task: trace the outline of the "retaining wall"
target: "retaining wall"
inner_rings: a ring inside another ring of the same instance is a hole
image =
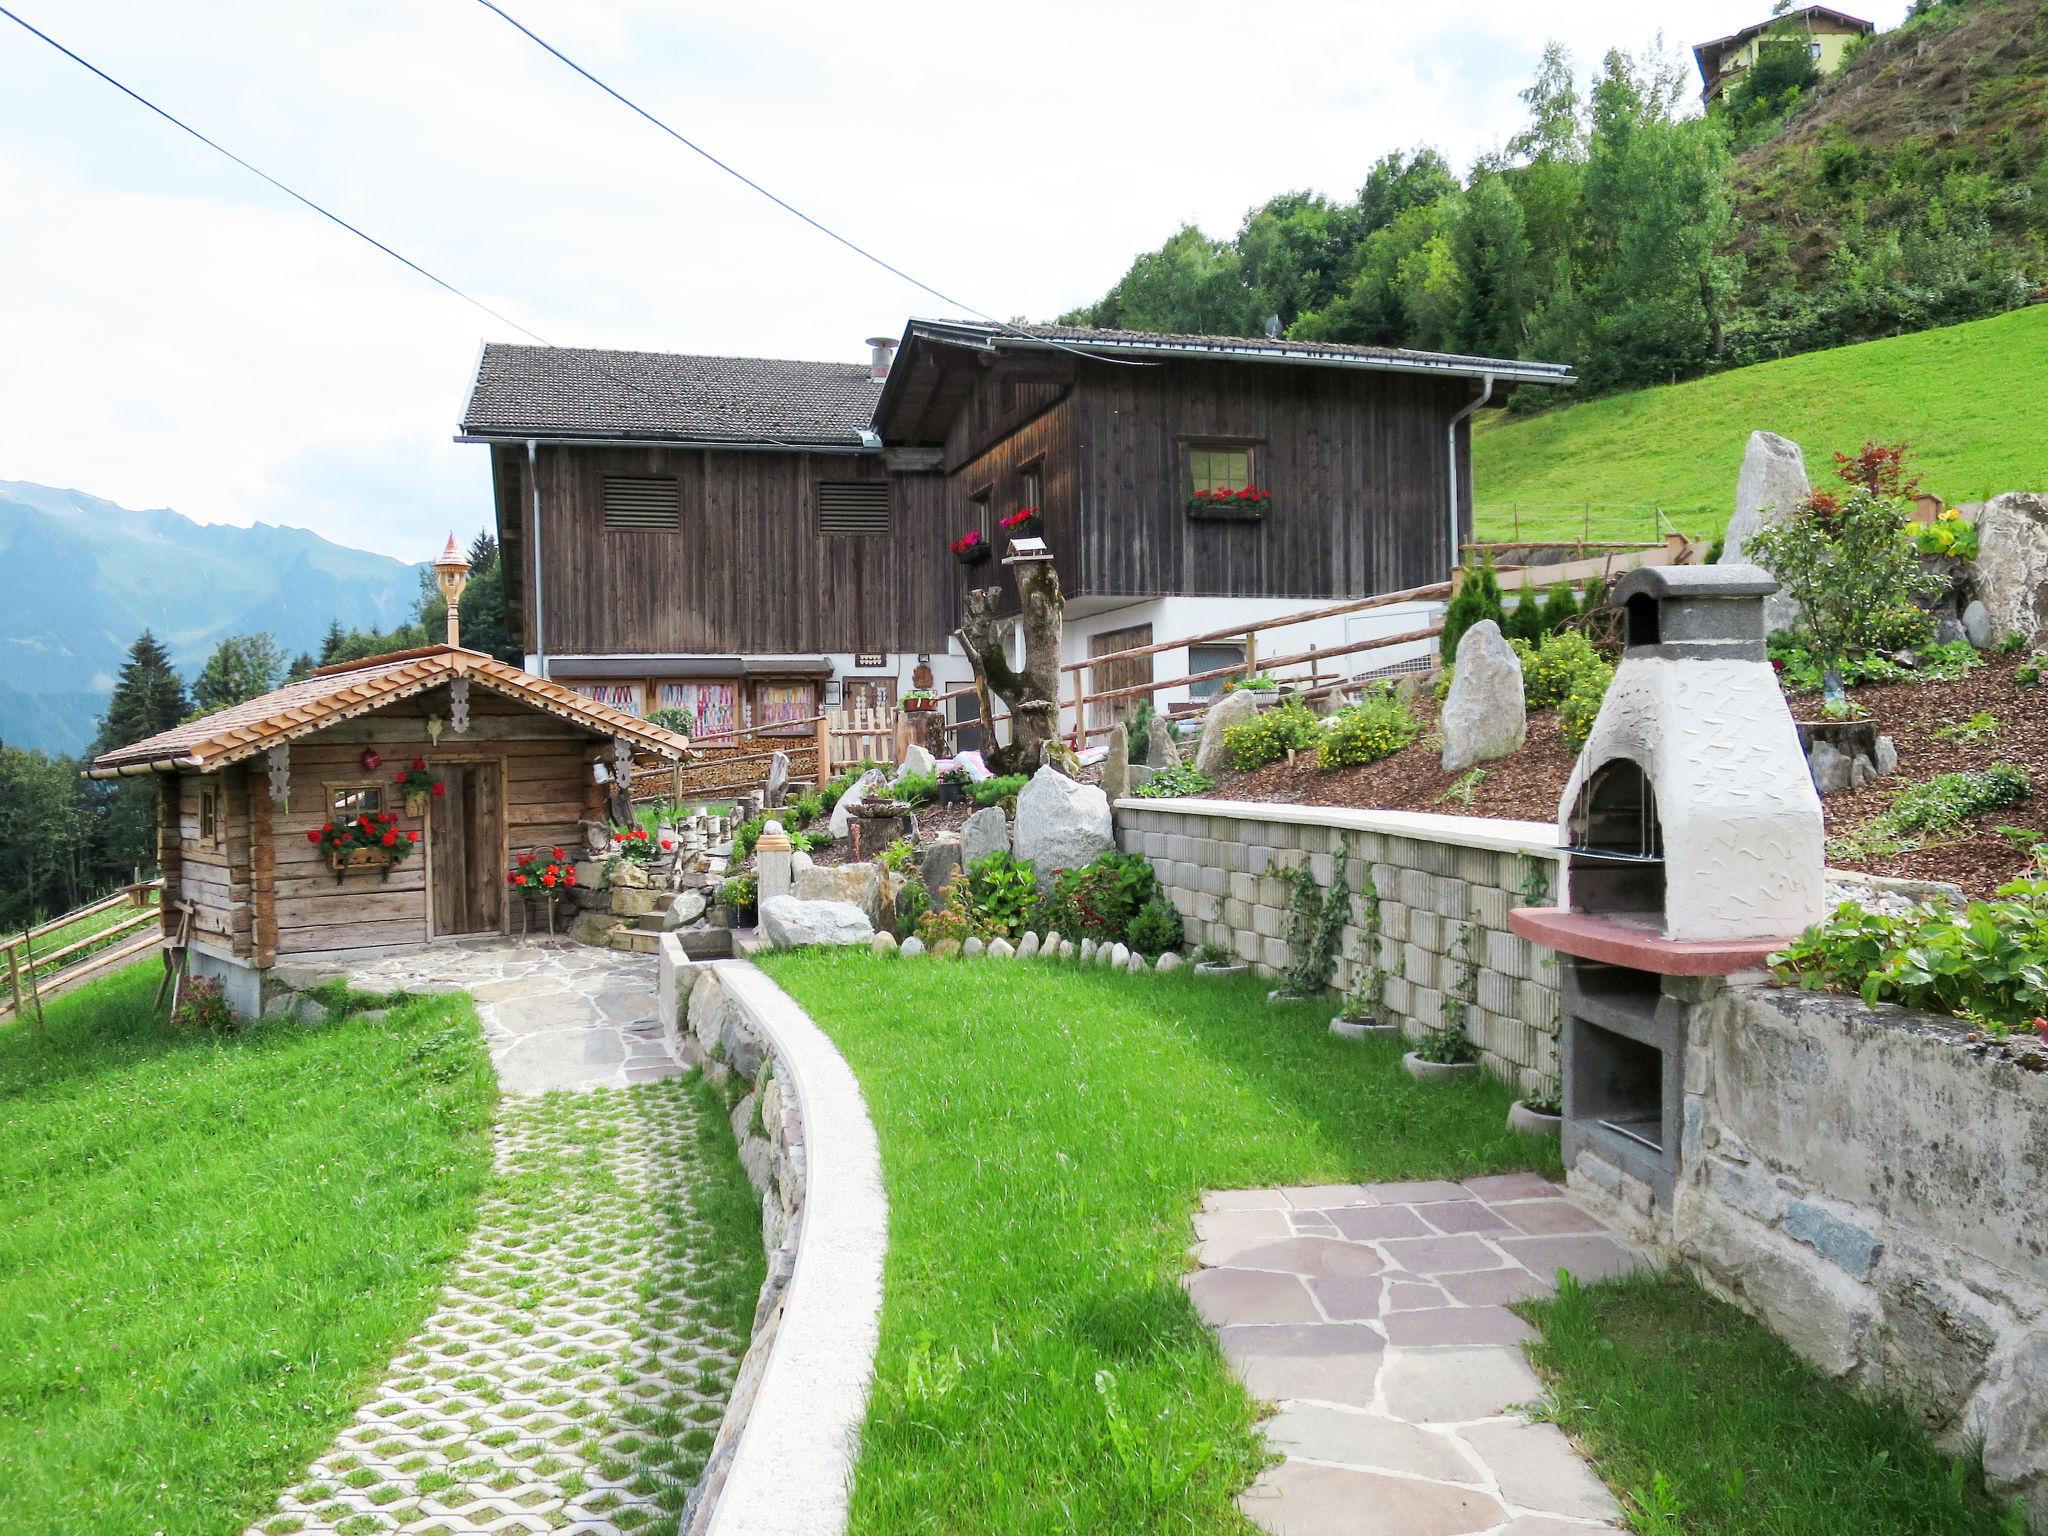
[[[2048,1140],[2048,1049],[1971,1040],[1956,1020],[1750,982],[1699,982],[1687,1046],[1681,1169],[1671,1208],[1647,1234],[1670,1247],[1710,1284],[1748,1308],[1819,1369],[1905,1401],[1936,1435],[1960,1449],[1980,1442],[1993,1490],[2027,1499],[2038,1529],[2048,1530]],[[1571,1181],[1596,1199],[1575,1168]]]
[[[730,960],[693,964],[675,934],[660,939],[658,992],[660,1013],[673,1050],[728,1093],[741,1163],[762,1198],[762,1228],[769,1268],[757,1306],[752,1336],[702,1479],[681,1517],[682,1536],[833,1536],[846,1526],[848,1493],[878,1336],[887,1215],[877,1139],[852,1071],[809,1017],[750,962]]]
[[[1306,863],[1327,890],[1339,846],[1346,850],[1352,899],[1335,986],[1348,991],[1366,957],[1363,879],[1369,873],[1381,900],[1377,962],[1385,974],[1384,1011],[1413,1037],[1441,1026],[1445,996],[1462,986],[1469,995],[1466,1029],[1488,1067],[1529,1092],[1554,1087],[1558,1070],[1559,984],[1552,953],[1510,932],[1506,914],[1515,906],[1553,904],[1562,899],[1563,859],[1554,825],[1484,818],[1196,799],[1124,799],[1115,806],[1120,848],[1145,855],[1184,922],[1190,947],[1214,941],[1270,974],[1288,966],[1288,887],[1275,872]]]

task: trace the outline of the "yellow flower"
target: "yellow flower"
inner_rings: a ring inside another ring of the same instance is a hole
[[[1960,513],[1958,509],[1951,508],[1944,511],[1940,514],[1940,520],[1945,521],[1955,521],[1960,517]]]

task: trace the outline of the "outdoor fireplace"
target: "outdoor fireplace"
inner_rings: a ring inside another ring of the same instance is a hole
[[[1823,914],[1823,818],[1793,722],[1765,653],[1762,600],[1776,588],[1767,572],[1747,566],[1645,568],[1625,575],[1614,593],[1626,623],[1624,655],[1560,803],[1559,831],[1566,850],[1568,907],[1516,911],[1512,926],[1561,957],[1564,1160],[1595,1184],[1637,1180],[1667,1203],[1681,1162],[1680,1121],[1690,1000],[1700,993],[1669,978],[1718,976],[1754,966]]]

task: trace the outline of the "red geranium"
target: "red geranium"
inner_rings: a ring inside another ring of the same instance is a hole
[[[388,848],[397,845],[399,838],[396,830],[388,830],[383,835],[381,840],[383,845]]]
[[[306,832],[307,840],[311,843],[318,844],[321,839],[322,833],[320,829],[313,829]]]
[[[413,770],[417,771],[421,771],[425,770],[427,766],[426,761],[422,758],[415,758],[410,765]]]
[[[416,831],[408,831],[406,835],[408,842],[415,844],[419,842],[420,838],[420,834]]]
[[[433,784],[431,792],[433,796],[440,797],[445,795],[445,785],[438,781]]]

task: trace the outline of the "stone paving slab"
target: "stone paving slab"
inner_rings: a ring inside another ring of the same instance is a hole
[[[1521,1409],[1539,1403],[1543,1389],[1519,1347],[1532,1331],[1508,1306],[1553,1292],[1560,1268],[1589,1281],[1650,1262],[1552,1183],[1530,1172],[1473,1179],[1209,1192],[1196,1219],[1198,1268],[1184,1283],[1248,1391],[1280,1405],[1266,1432],[1284,1460],[1264,1472],[1239,1500],[1247,1517],[1277,1536],[1587,1536],[1626,1528],[1611,1493],[1552,1424],[1531,1421]]]

